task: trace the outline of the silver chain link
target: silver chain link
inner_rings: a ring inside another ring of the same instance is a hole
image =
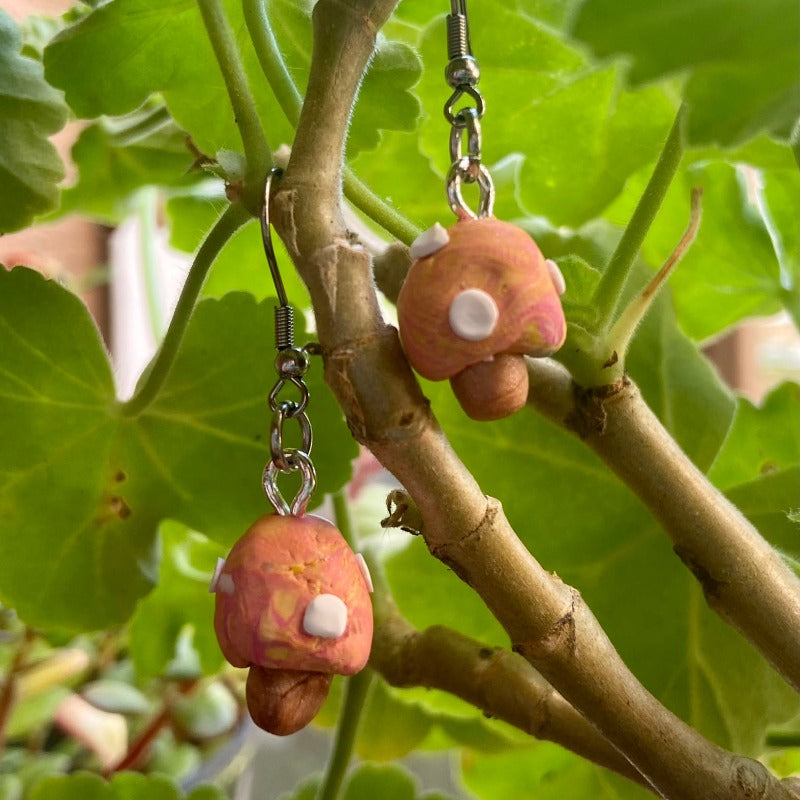
[[[472,56],[465,0],[451,0],[451,13],[447,17],[447,40],[449,61],[445,73],[446,82],[454,90],[444,106],[444,115],[451,126],[449,147],[451,164],[446,180],[446,190],[449,205],[457,217],[477,218],[491,216],[493,209],[495,194],[493,182],[490,173],[481,161],[482,138],[480,121],[485,112],[485,102],[477,87],[480,77],[477,60]],[[470,209],[463,199],[461,188],[462,183],[477,183],[479,190],[479,204],[477,214]],[[456,106],[463,98],[471,99],[475,105],[466,105],[456,110]],[[466,140],[466,155],[462,151]]]

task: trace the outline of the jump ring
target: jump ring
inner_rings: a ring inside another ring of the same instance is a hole
[[[483,117],[485,112],[485,100],[475,86],[463,85],[457,88],[446,102],[444,108],[444,116],[451,125],[458,127],[463,127],[467,124],[463,119],[459,120],[458,113],[453,111],[456,104],[463,95],[467,95],[475,101],[476,105],[475,110],[478,118]]]
[[[480,218],[492,216],[495,195],[495,191],[491,176],[485,166],[479,163],[477,165],[477,177],[473,179],[477,181],[480,192],[479,206],[477,215],[466,205],[461,190],[461,182],[471,175],[470,170],[477,163],[467,155],[453,163],[448,173],[446,181],[446,187],[448,202],[455,215],[460,218]]]
[[[307,453],[299,450],[287,450],[283,455],[289,467],[289,471],[300,471],[302,480],[301,486],[290,506],[282,495],[277,484],[277,478],[281,471],[273,461],[269,462],[265,467],[262,478],[263,487],[267,497],[279,515],[288,515],[301,516],[305,513],[307,506],[316,486],[316,473],[313,465]]]
[[[301,449],[308,455],[311,451],[312,445],[312,429],[308,416],[304,413],[297,413],[295,409],[296,404],[284,401],[280,404],[273,414],[270,432],[270,451],[272,460],[280,471],[287,472],[292,470],[286,459],[286,451],[283,446],[283,427],[287,419],[294,419],[299,423],[302,437]]]

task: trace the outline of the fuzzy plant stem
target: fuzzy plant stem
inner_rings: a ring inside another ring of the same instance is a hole
[[[637,387],[629,380],[615,394],[601,399],[589,391],[577,390],[567,372],[542,360],[528,360],[530,384],[529,404],[556,423],[580,437],[623,480],[648,507],[673,542],[675,552],[697,578],[710,607],[751,641],[793,687],[800,690],[800,579],[733,504],[707,480],[676,443],[644,401]]]
[[[141,413],[153,402],[171,370],[205,279],[213,262],[224,245],[239,228],[250,219],[249,214],[244,207],[235,204],[226,208],[199,248],[179,298],[172,318],[160,348],[146,376],[130,399],[122,405],[123,416],[134,417]]]
[[[620,240],[601,276],[592,301],[607,328],[613,324],[618,306],[634,262],[677,170],[681,160],[684,148],[687,108],[682,104],[664,145],[654,171]]]
[[[247,164],[243,200],[253,216],[258,216],[263,202],[263,187],[266,176],[272,165],[272,157],[247,80],[243,64],[221,0],[197,0],[206,30],[223,77],[243,144]]]
[[[428,549],[477,592],[506,630],[516,651],[532,664],[564,698],[603,734],[665,798],[672,800],[788,800],[799,796],[794,788],[776,779],[761,765],[715,746],[661,705],[629,671],[579,594],[541,566],[516,536],[497,501],[487,498],[448,444],[402,354],[396,331],[384,323],[377,303],[369,255],[349,239],[341,207],[341,167],[350,110],[376,42],[377,32],[395,7],[395,0],[319,0],[313,10],[314,44],[307,92],[290,161],[274,199],[276,228],[311,292],[328,381],[343,408],[351,431],[401,482],[421,510]]]
[[[265,0],[243,0],[243,9],[246,23],[263,72],[284,114],[291,125],[296,129],[299,122],[303,102],[302,97],[283,60],[268,18]],[[343,186],[344,194],[352,204],[381,227],[406,245],[410,245],[420,232],[419,228],[379,197],[360,179],[349,168],[345,168],[343,174]]]

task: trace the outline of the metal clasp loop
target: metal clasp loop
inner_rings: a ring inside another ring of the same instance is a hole
[[[287,419],[296,420],[299,425],[302,438],[301,451],[310,456],[313,441],[311,424],[307,415],[302,411],[298,405],[290,401],[284,401],[279,404],[273,415],[270,433],[270,449],[272,461],[280,471],[285,472],[291,471],[288,455],[291,451],[284,449],[283,440],[284,425]]]
[[[279,515],[287,515],[302,516],[306,511],[308,504],[316,486],[316,472],[308,455],[300,450],[291,450],[286,452],[287,464],[289,468],[286,472],[300,471],[302,481],[301,486],[290,505],[283,497],[277,484],[277,477],[282,472],[273,461],[268,462],[264,470],[262,478],[263,487],[267,497]]]
[[[485,101],[475,85],[463,84],[457,87],[444,105],[444,116],[451,125],[463,128],[464,122],[460,120],[460,113],[470,107],[465,107],[456,112],[454,108],[463,95],[467,95],[475,101],[474,111],[476,112],[478,118],[482,118],[485,112]]]
[[[486,167],[469,156],[465,156],[451,166],[446,179],[446,187],[448,203],[458,218],[481,218],[491,216],[493,211],[495,192],[491,175]],[[477,182],[480,192],[480,198],[477,214],[471,210],[464,201],[461,190],[461,182]],[[477,171],[477,178],[472,177]]]

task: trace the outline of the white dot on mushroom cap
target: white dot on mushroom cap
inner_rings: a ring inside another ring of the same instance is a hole
[[[364,578],[369,592],[372,593],[374,589],[369,569],[364,557],[361,553],[356,553],[355,557],[362,574]]]
[[[215,593],[218,588],[219,580],[226,563],[225,559],[218,557],[214,571],[211,580],[209,588],[209,593]]]
[[[305,611],[303,619],[303,629],[307,634],[324,638],[338,638],[344,634],[347,623],[347,609],[345,604],[338,596],[331,594],[320,594],[311,601]]]
[[[546,259],[545,262],[549,271],[551,279],[558,294],[563,295],[566,290],[566,283],[563,274],[555,261],[551,259]]]
[[[446,229],[440,223],[436,223],[431,227],[418,236],[411,245],[409,250],[411,257],[415,260],[421,259],[436,252],[444,247],[449,241],[449,235]]]
[[[229,574],[223,574],[219,577],[217,588],[220,592],[231,595],[235,590],[235,586],[233,576]]]
[[[471,288],[461,291],[453,300],[449,309],[449,324],[454,333],[461,338],[470,341],[479,341],[485,339],[491,335],[495,328],[499,317],[499,310],[493,298],[483,290]]]

